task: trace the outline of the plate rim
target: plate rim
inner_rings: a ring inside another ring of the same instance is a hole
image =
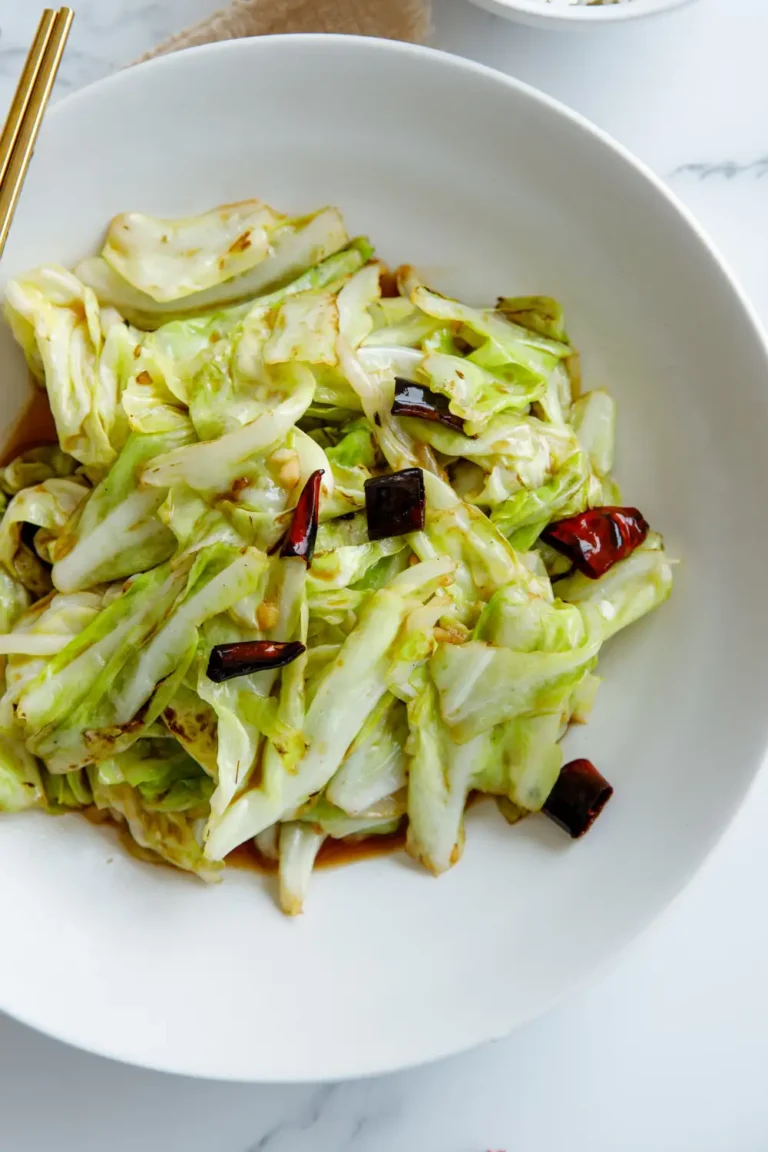
[[[361,1079],[417,1068],[502,1039],[540,1017],[608,972],[635,941],[667,914],[732,827],[765,765],[767,744],[750,778],[725,808],[722,823],[699,846],[687,868],[681,871],[673,890],[656,909],[643,915],[607,950],[600,961],[569,979],[525,1012],[507,1021],[501,1006],[497,1026],[468,1043],[461,1039],[449,1046],[422,1044],[419,1052],[403,1060],[383,1059],[356,1066],[354,1055],[328,1069],[300,1077],[266,1073],[236,1075],[202,1066],[193,1056],[191,1061],[172,1059],[162,1062],[121,1050],[120,1042],[82,1040],[73,1031],[49,1026],[32,1012],[20,1012],[7,1005],[5,994],[0,993],[0,1009],[11,1018],[63,1044],[123,1064],[164,1073],[230,1083],[308,1084]],[[227,40],[193,47],[142,62],[109,75],[64,96],[51,109],[47,118],[54,121],[61,109],[72,109],[81,101],[88,102],[110,87],[133,83],[146,69],[186,70],[194,61],[207,55],[269,52],[273,44],[305,46],[321,51],[329,44],[354,54],[364,51],[409,55],[428,60],[434,58],[449,67],[472,73],[505,87],[567,119],[608,150],[618,155],[672,210],[712,259],[750,326],[762,352],[768,379],[768,332],[725,257],[690,210],[652,169],[622,144],[590,120],[534,86],[484,64],[436,48],[373,37],[315,33],[297,33]]]

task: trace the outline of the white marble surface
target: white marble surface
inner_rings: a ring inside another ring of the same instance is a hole
[[[504,1042],[433,1067],[373,1081],[338,1086],[269,1088],[197,1082],[126,1068],[69,1049],[0,1017],[0,1152],[379,1152],[544,1152],[563,1147],[578,1152],[764,1152],[768,1147],[768,1096],[763,1088],[768,1057],[768,917],[766,910],[768,779],[764,773],[739,818],[700,876],[666,916],[607,974],[577,998]],[[659,21],[578,33],[545,33],[519,28],[470,8],[464,0],[437,0],[435,44],[478,59],[533,83],[582,111],[629,146],[669,182],[709,229],[768,321],[768,67],[768,7],[763,0],[706,0]],[[216,0],[75,0],[77,16],[58,91],[79,87],[131,59],[167,34],[214,9]],[[7,105],[39,7],[30,0],[0,0],[0,106]]]

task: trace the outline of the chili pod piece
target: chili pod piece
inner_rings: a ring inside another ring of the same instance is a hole
[[[283,540],[280,552],[281,557],[295,557],[303,559],[308,567],[310,566],[315,546],[318,524],[320,485],[324,470],[318,469],[310,475],[302,490],[294,510],[292,522]]]
[[[563,766],[556,782],[542,809],[545,814],[575,839],[585,834],[592,825],[613,793],[613,788],[588,759],[577,759]]]
[[[636,508],[605,507],[588,510],[575,516],[550,524],[541,534],[541,540],[568,558],[579,571],[588,578],[597,579],[604,575],[614,564],[628,557],[647,538],[649,526],[640,512]]]
[[[422,530],[425,522],[425,490],[422,470],[418,468],[410,468],[397,472],[367,479],[364,486],[369,540],[374,541]]]
[[[414,417],[440,423],[459,432],[464,432],[464,424],[461,418],[450,412],[448,398],[444,395],[432,392],[424,386],[395,377],[395,397],[391,410],[394,415]]]
[[[291,663],[305,651],[305,645],[298,641],[280,642],[257,640],[220,644],[212,648],[206,673],[210,679],[218,683],[240,676],[259,671],[281,668]]]

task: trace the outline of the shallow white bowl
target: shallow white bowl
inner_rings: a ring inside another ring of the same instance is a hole
[[[544,96],[480,66],[423,49],[370,40],[310,36],[239,41],[181,53],[116,75],[62,102],[46,122],[2,268],[3,278],[43,260],[72,261],[95,245],[108,218],[122,209],[177,214],[256,194],[288,211],[339,203],[353,230],[368,231],[390,263],[407,260],[428,269],[440,288],[479,300],[526,292],[554,294],[564,302],[570,331],[583,352],[586,385],[611,387],[620,402],[619,473],[628,501],[638,504],[682,561],[671,603],[613,643],[600,666],[606,678],[591,725],[567,737],[571,754],[588,754],[614,783],[616,795],[586,840],[573,844],[543,818],[509,829],[488,804],[470,812],[464,860],[439,882],[396,856],[316,875],[305,917],[293,922],[277,912],[267,879],[235,872],[219,888],[139,863],[120,850],[109,832],[71,817],[0,817],[2,900],[0,1007],[28,1023],[90,1050],[158,1068],[213,1077],[277,1081],[348,1077],[415,1064],[497,1037],[546,1009],[616,953],[674,898],[723,832],[758,768],[768,736],[768,614],[763,609],[768,547],[762,516],[768,484],[768,356],[755,319],[706,239],[660,184],[608,138]],[[20,408],[27,381],[6,329],[0,347],[7,424]]]
[[[693,0],[628,0],[624,3],[595,6],[568,5],[561,0],[471,0],[478,6],[506,18],[538,27],[554,29],[576,28],[583,29],[655,15],[689,4]]]

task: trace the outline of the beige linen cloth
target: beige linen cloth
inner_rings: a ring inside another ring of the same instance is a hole
[[[430,0],[233,0],[230,4],[213,13],[210,17],[169,38],[143,58],[147,58],[192,46],[234,38],[282,33],[314,32],[356,34],[418,42],[426,40],[430,30]]]

